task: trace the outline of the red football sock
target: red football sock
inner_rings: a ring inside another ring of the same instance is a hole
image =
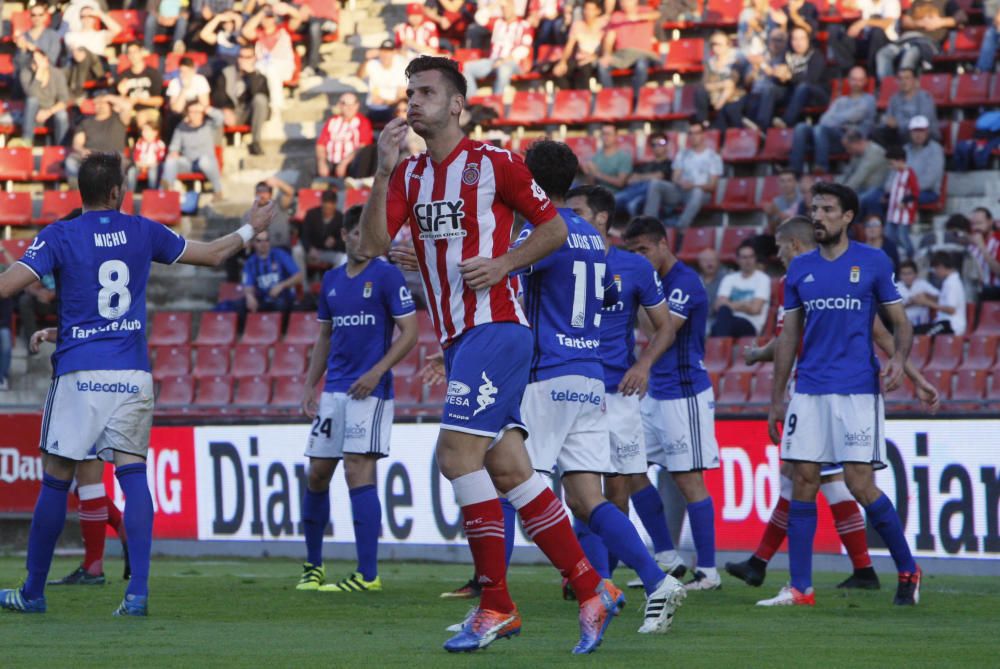
[[[790,505],[789,499],[783,496],[779,500],[770,518],[760,543],[753,556],[767,563],[780,548],[786,537],[788,524],[788,513]]]
[[[461,507],[465,532],[473,557],[477,578],[482,587],[480,607],[505,613],[512,611],[514,606],[507,589],[503,514],[499,499],[495,498]]]
[[[96,575],[103,572],[103,559],[105,544],[105,525],[108,521],[107,504],[107,497],[91,499],[80,499],[79,504],[79,517],[85,552],[83,566],[88,573]]]
[[[860,569],[873,566],[868,550],[865,521],[855,500],[832,503],[830,507],[838,534],[851,560],[854,569]]]
[[[596,588],[601,584],[601,577],[586,558],[561,503],[547,486],[539,481],[540,491],[523,506],[514,500],[515,491],[531,484],[523,484],[508,494],[508,498],[517,507],[526,532],[552,563],[572,585],[579,602],[582,603],[596,595]]]
[[[106,504],[108,518],[107,519],[107,525],[109,526],[118,534],[119,538],[124,538],[125,529],[123,523],[123,518],[121,513],[111,499],[107,497],[103,497]]]

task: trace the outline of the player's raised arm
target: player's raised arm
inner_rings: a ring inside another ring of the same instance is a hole
[[[361,232],[361,252],[371,258],[385,255],[390,249],[392,238],[389,231],[387,204],[391,176],[398,163],[409,129],[405,120],[397,118],[389,122],[381,132],[377,146],[378,162],[371,191],[362,211],[360,222]]]
[[[768,420],[769,430],[769,435],[774,444],[781,444],[781,438],[778,425],[784,423],[785,411],[785,397],[787,386],[800,342],[804,323],[804,312],[802,307],[790,310],[786,310],[783,327],[776,344],[775,353],[774,387],[772,393],[772,402]]]
[[[227,259],[241,250],[258,233],[266,230],[272,222],[277,206],[274,200],[262,206],[255,202],[250,211],[249,223],[245,224],[235,231],[209,242],[187,241],[185,249],[177,261],[188,265],[216,266],[220,265]]]

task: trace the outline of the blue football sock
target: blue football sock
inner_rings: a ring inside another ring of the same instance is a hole
[[[891,501],[883,494],[874,502],[865,508],[869,520],[887,546],[899,572],[907,572],[912,573],[916,571],[916,565],[895,509]]]
[[[619,566],[621,561],[615,552],[608,550],[608,569],[609,577],[613,577],[615,571]]]
[[[43,595],[56,544],[65,523],[68,492],[71,482],[58,479],[45,473],[34,511],[30,529],[26,565],[28,573],[22,589],[23,596],[28,599],[36,599]]]
[[[131,577],[126,590],[126,595],[148,596],[148,582],[150,570],[151,546],[154,511],[153,504],[147,481],[147,467],[145,463],[135,463],[116,467],[115,473],[125,497],[125,504],[123,518],[128,540]]]
[[[666,520],[662,499],[657,489],[651,484],[631,496],[632,504],[644,527],[652,540],[654,552],[670,551],[675,549]]]
[[[503,514],[504,524],[505,556],[505,564],[509,567],[514,547],[517,524],[517,511],[511,502],[506,497],[499,497]]]
[[[607,501],[600,504],[591,512],[589,526],[592,532],[600,536],[605,545],[615,545],[615,551],[626,565],[634,569],[642,581],[647,594],[651,594],[664,579],[664,574],[650,554],[631,522],[613,503]]]
[[[587,523],[578,518],[574,518],[573,528],[587,559],[602,578],[610,578],[609,559],[609,553],[601,537],[592,531]]]
[[[382,511],[380,502],[375,485],[365,485],[351,489],[349,493],[351,502],[357,555],[357,570],[366,581],[372,581],[378,574],[378,542],[381,531]]]
[[[697,555],[697,567],[715,568],[715,555],[714,508],[712,498],[708,497],[698,502],[688,504],[687,509],[689,520]]]
[[[790,503],[787,533],[790,576],[790,584],[800,592],[805,593],[812,585],[812,558],[814,539],[817,523],[817,511],[815,502],[806,502],[792,499]]]
[[[315,566],[321,566],[323,562],[323,535],[330,518],[330,498],[328,489],[321,492],[315,492],[307,488],[302,499],[302,508],[301,515],[303,523],[307,552],[306,562]]]

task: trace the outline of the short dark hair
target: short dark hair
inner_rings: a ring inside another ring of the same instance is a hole
[[[187,56],[183,56],[179,61],[179,67],[186,67],[195,68],[195,64],[192,58]]]
[[[775,235],[786,237],[797,240],[802,244],[809,247],[814,247],[816,244],[814,226],[812,220],[804,216],[793,216],[784,221],[777,227]]]
[[[97,207],[108,203],[111,197],[111,190],[116,187],[122,188],[124,177],[122,167],[122,156],[116,152],[92,152],[82,162],[79,170],[78,181],[79,189],[83,205],[87,207]]]
[[[755,260],[759,261],[759,255],[756,248],[754,241],[751,239],[746,239],[740,243],[737,250],[737,256],[742,249],[747,248],[754,252],[755,256]]]
[[[410,61],[405,71],[405,75],[408,80],[415,74],[428,71],[438,71],[456,92],[464,97],[468,97],[467,83],[459,68],[459,63],[447,57],[422,55]]]
[[[856,217],[859,211],[859,202],[857,194],[854,190],[842,184],[834,182],[818,181],[813,185],[812,192],[812,196],[821,195],[828,195],[836,198],[843,212],[850,211],[855,215],[852,218]]]
[[[256,192],[265,188],[268,192],[273,193],[273,188],[270,184],[265,181],[261,181],[255,184],[254,191]]]
[[[343,218],[342,229],[345,232],[350,232],[359,225],[361,216],[363,209],[363,205],[354,205],[346,211]]]
[[[863,141],[867,140],[866,135],[860,130],[856,128],[851,128],[844,134],[843,138],[843,142],[845,143]]]
[[[664,227],[660,220],[651,216],[637,216],[629,221],[624,234],[624,239],[628,241],[644,236],[652,237],[657,242],[666,238]]]
[[[990,209],[986,207],[976,207],[972,213],[978,212],[982,212],[986,216],[987,220],[993,221],[994,219],[993,215]]]
[[[946,251],[936,251],[931,255],[930,266],[932,267],[936,267],[940,266],[949,269],[955,269],[956,267],[952,254]]]
[[[900,262],[898,269],[900,272],[904,269],[912,269],[916,274],[917,270],[918,272],[916,263],[909,259],[907,259]]]
[[[797,179],[798,175],[795,170],[788,166],[779,169],[776,175],[781,176],[787,174],[791,175]]]
[[[563,199],[571,187],[576,176],[579,165],[579,161],[569,146],[564,143],[543,139],[532,144],[526,153],[524,161],[538,185],[551,197]]]
[[[328,189],[323,191],[321,195],[321,203],[331,203],[338,204],[338,194],[336,190],[332,189]]]
[[[914,67],[899,67],[897,70],[897,78],[903,71],[910,72],[916,78],[919,74],[918,69]]]
[[[608,216],[609,225],[614,216],[616,208],[615,196],[608,188],[597,185],[584,185],[572,188],[566,194],[566,199],[579,196],[585,198],[587,205],[595,214],[604,213]]]
[[[945,230],[959,230],[967,233],[971,233],[971,221],[965,216],[961,214],[953,214],[945,221]]]
[[[887,160],[906,160],[906,153],[902,146],[898,145],[891,145],[886,150],[885,155]]]

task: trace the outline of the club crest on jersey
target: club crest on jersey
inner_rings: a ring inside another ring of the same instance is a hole
[[[479,181],[480,175],[480,170],[478,164],[474,163],[470,163],[466,165],[462,174],[462,181],[465,185],[470,186],[474,185]]]
[[[363,288],[363,298],[370,298],[372,294],[373,282],[369,281],[366,281]]]
[[[850,283],[859,283],[860,279],[860,266],[852,266],[850,272]]]
[[[622,291],[622,278],[620,274],[614,274],[614,283],[619,293]]]
[[[424,203],[418,203],[413,208],[413,213],[420,231],[419,240],[436,240],[466,237],[467,233],[462,227],[462,221],[465,216],[463,199],[457,200],[440,200]]]

